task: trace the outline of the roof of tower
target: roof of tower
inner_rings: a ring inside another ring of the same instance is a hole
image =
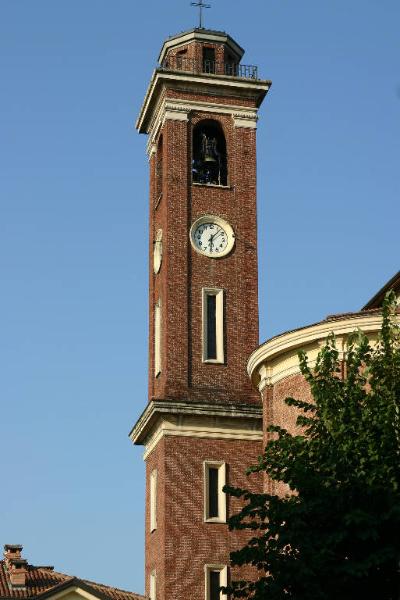
[[[159,54],[158,60],[161,64],[167,51],[182,44],[187,43],[193,40],[198,40],[206,42],[216,42],[225,44],[237,55],[240,60],[244,54],[244,49],[228,34],[222,31],[199,28],[194,28],[169,37],[164,43]]]
[[[21,559],[20,554],[23,546],[17,545],[5,545],[4,560],[0,560],[0,600],[34,598],[49,598],[56,594],[66,594],[70,591],[83,590],[82,599],[87,598],[89,594],[101,600],[145,600],[142,595],[86,580],[55,571],[53,566],[35,566],[30,564],[25,560]],[[13,566],[18,566],[17,563],[24,563],[15,570]]]

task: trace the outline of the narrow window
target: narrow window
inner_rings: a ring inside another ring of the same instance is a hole
[[[224,363],[224,321],[223,290],[211,288],[203,288],[202,293],[202,315],[203,321],[202,344],[202,350],[203,362],[220,363]]]
[[[206,461],[204,464],[204,517],[205,521],[218,522],[226,522],[227,515],[226,504],[226,495],[223,491],[223,488],[226,483],[226,464],[222,462]]]
[[[206,73],[215,73],[215,50],[214,48],[210,48],[204,47],[203,50],[203,72]]]
[[[209,485],[208,494],[208,514],[209,518],[218,518],[219,514],[218,507],[218,490],[219,492],[218,483],[218,475],[219,471],[218,467],[214,467],[210,466],[208,470]]]
[[[185,50],[178,51],[176,55],[176,66],[178,70],[184,70],[182,71],[188,70],[187,51],[187,49],[183,49]]]
[[[216,571],[212,570],[210,572],[210,600],[220,600],[220,589],[219,589],[221,584],[220,581],[220,571]]]
[[[150,574],[149,589],[149,596],[150,600],[156,600],[156,572],[154,571]]]
[[[154,373],[156,378],[161,372],[161,299],[159,299],[155,305],[154,316]]]
[[[226,595],[220,591],[220,587],[224,587],[227,586],[227,567],[224,565],[205,565],[205,574],[206,582],[205,580],[206,595],[205,593],[206,600],[226,600]]]
[[[216,296],[211,294],[207,294],[207,305],[206,309],[207,313],[206,317],[207,321],[207,338],[206,342],[207,346],[206,350],[207,358],[210,359],[217,359],[217,350],[216,327]]]
[[[150,530],[151,532],[157,529],[157,470],[152,470],[150,477]]]
[[[227,54],[225,58],[225,74],[233,76],[237,75],[237,64],[233,56],[229,54]]]
[[[161,134],[157,145],[156,162],[156,191],[155,206],[157,207],[162,197],[163,177],[163,139]]]

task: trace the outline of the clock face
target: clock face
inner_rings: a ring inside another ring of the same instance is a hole
[[[153,269],[155,274],[156,274],[160,271],[162,260],[162,228],[157,231],[155,242],[154,240],[153,261]]]
[[[204,215],[195,221],[192,226],[190,232],[190,238],[192,245],[196,251],[206,256],[214,258],[219,258],[227,255],[232,250],[234,243],[234,234],[230,225],[225,221],[219,217],[208,215]]]

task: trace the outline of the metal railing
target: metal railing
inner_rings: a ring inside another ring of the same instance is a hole
[[[258,79],[258,67],[253,65],[244,65],[233,62],[220,62],[208,60],[201,60],[178,56],[169,57],[162,62],[159,68],[162,70],[181,71],[196,74],[212,74],[229,76],[248,79]]]

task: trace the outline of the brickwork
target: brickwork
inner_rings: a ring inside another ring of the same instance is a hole
[[[245,532],[228,532],[225,524],[204,522],[204,491],[203,462],[207,460],[225,461],[227,465],[227,483],[259,491],[262,484],[261,474],[255,474],[248,477],[244,472],[246,467],[255,463],[262,449],[262,442],[256,442],[233,440],[214,440],[168,436],[162,440],[150,455],[147,461],[147,483],[153,469],[158,468],[158,502],[157,531],[149,533],[149,497],[146,503],[146,583],[148,587],[149,575],[153,570],[157,570],[157,598],[189,598],[193,600],[204,600],[204,564],[228,564],[229,550],[243,546],[250,535]],[[232,571],[232,576],[254,576],[252,569]],[[228,515],[237,511],[239,507],[237,500],[230,499]]]
[[[214,90],[207,93],[203,91],[197,91],[196,93],[190,92],[183,86],[166,90],[165,98],[178,99],[184,102],[185,100],[201,102],[219,103],[225,105],[245,107],[252,108],[256,108],[256,102],[254,98],[250,97],[243,97],[236,92],[233,88],[230,93],[225,88],[218,93]]]
[[[228,48],[223,44],[214,43],[210,42],[206,43],[197,41],[192,41],[192,42],[180,45],[179,47],[170,49],[166,54],[165,61],[169,68],[179,70],[181,67],[179,60],[182,59],[192,61],[200,66],[203,59],[203,49],[205,48],[214,50],[215,54],[216,74],[224,74],[223,64],[231,62],[238,62],[238,57]]]
[[[263,410],[264,446],[265,446],[273,434],[266,431],[269,425],[277,425],[286,429],[293,434],[302,432],[296,425],[296,420],[299,413],[295,407],[288,406],[284,401],[286,397],[293,397],[300,400],[311,401],[312,397],[309,385],[301,374],[295,374],[279,381],[273,386],[266,386],[262,392]],[[287,492],[286,486],[282,484],[273,482],[266,477],[264,479],[264,488],[266,492],[282,494]]]
[[[255,135],[255,129],[235,128],[231,116],[193,111],[189,122],[167,120],[162,128],[164,172],[161,200],[157,191],[155,165],[158,156],[153,156],[150,167],[151,179],[151,251],[157,229],[163,228],[163,262],[159,275],[150,274],[150,355],[154,347],[154,306],[160,296],[162,300],[162,372],[156,380],[152,363],[149,371],[150,397],[220,401],[225,402],[259,402],[258,394],[252,389],[246,373],[247,358],[258,342],[258,306],[257,273]],[[228,154],[228,188],[191,184],[191,143],[193,127],[203,119],[213,119],[221,124],[225,134]],[[222,365],[203,364],[201,360],[201,289],[208,286],[225,289],[226,338],[225,343],[226,362]],[[198,217],[208,213],[224,217],[232,226],[236,235],[235,248],[227,258],[216,260],[199,255],[191,246],[188,234],[192,222]]]

